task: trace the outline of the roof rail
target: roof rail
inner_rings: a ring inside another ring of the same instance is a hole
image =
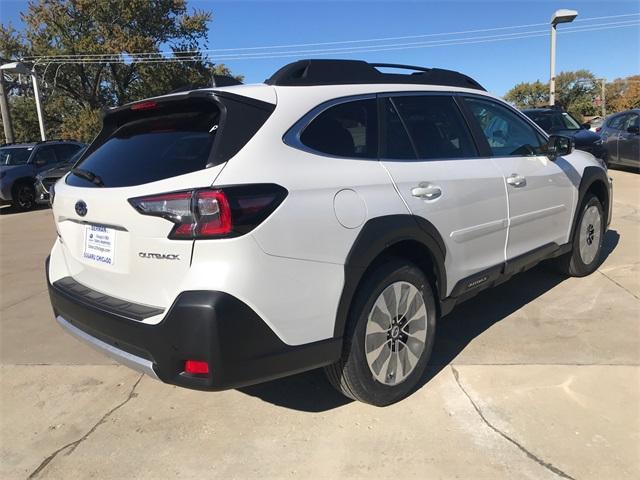
[[[454,71],[442,69],[383,63],[368,63],[364,61],[354,60],[307,59],[294,62],[284,66],[264,82],[270,85],[289,86],[337,85],[342,84],[420,84],[454,86],[481,90],[485,90],[479,83],[470,77]],[[380,72],[377,68],[390,68],[408,70],[413,72],[409,74],[387,73]]]

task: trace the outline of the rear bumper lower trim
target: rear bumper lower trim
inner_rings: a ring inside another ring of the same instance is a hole
[[[152,362],[146,359],[137,356],[117,348],[90,335],[73,325],[60,315],[55,318],[60,326],[69,333],[84,343],[101,352],[120,363],[125,365],[141,373],[143,373],[157,380],[160,380],[153,368]]]

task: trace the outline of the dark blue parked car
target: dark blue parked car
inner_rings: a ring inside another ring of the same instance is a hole
[[[526,109],[521,111],[530,118],[544,130],[549,134],[553,134],[567,136],[573,139],[575,148],[589,152],[597,158],[602,159],[606,158],[606,152],[603,147],[600,135],[589,130],[590,124],[581,124],[567,112],[558,107],[542,107],[544,108]]]
[[[600,133],[603,144],[607,152],[607,162],[613,165],[618,165],[635,169],[636,171],[640,171],[640,109],[634,109],[614,114],[606,118],[601,128]]]
[[[19,210],[29,210],[35,206],[35,178],[38,173],[65,164],[85,145],[77,141],[54,140],[34,143],[6,144],[0,147],[0,203],[9,203]]]

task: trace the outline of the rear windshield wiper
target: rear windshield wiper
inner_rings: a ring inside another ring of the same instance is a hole
[[[78,168],[74,168],[69,171],[77,176],[89,181],[96,185],[100,187],[104,186],[102,179],[97,175],[90,171]]]

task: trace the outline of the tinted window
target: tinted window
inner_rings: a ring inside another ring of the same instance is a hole
[[[79,151],[81,147],[75,144],[60,144],[54,146],[57,157],[59,162],[67,162]]]
[[[218,110],[214,107],[215,112],[196,111],[182,112],[146,117],[126,123],[118,128],[77,166],[100,177],[106,187],[118,187],[138,185],[188,173],[206,168],[214,139],[218,117]],[[66,182],[72,185],[90,187],[95,185],[75,175],[71,175]]]
[[[377,111],[375,99],[348,102],[331,107],[322,113],[305,128],[300,138],[301,142],[308,147],[319,152],[342,157],[365,158],[377,158]]]
[[[34,164],[39,165],[52,164],[57,162],[57,159],[54,146],[48,145],[50,146],[42,146],[37,149],[34,158]]]
[[[637,127],[639,126],[639,122],[640,116],[636,114],[632,114],[627,117],[627,119],[622,128],[624,130],[626,130],[631,127]]]
[[[544,130],[548,132],[563,130],[577,130],[581,129],[581,125],[572,117],[566,112],[524,112],[530,118]]]
[[[15,165],[26,164],[32,152],[33,147],[26,148],[10,147],[0,148],[0,165]]]
[[[480,125],[494,156],[522,156],[542,154],[542,147],[544,140],[535,130],[532,126],[509,109],[494,102],[475,98],[465,98],[472,113]]]
[[[396,109],[391,100],[388,98],[384,100],[384,126],[382,134],[382,149],[380,157],[390,159],[416,159],[416,153],[403,123],[398,114]]]
[[[628,117],[627,115],[619,115],[612,118],[608,121],[608,128],[616,129],[620,130],[621,129],[623,124]]]
[[[396,96],[391,99],[407,128],[417,151],[418,157],[424,159],[437,159],[475,157],[477,153],[475,146],[461,113],[452,97],[435,95],[422,95],[418,96]]]

